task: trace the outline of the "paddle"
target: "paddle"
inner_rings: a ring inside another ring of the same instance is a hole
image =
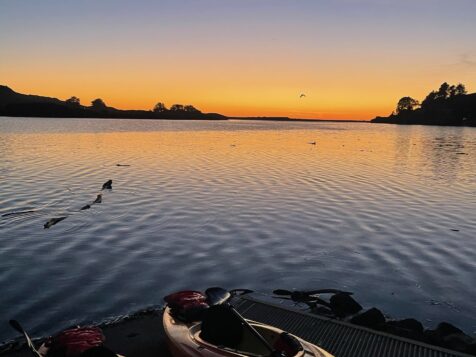
[[[224,303],[231,297],[230,293],[224,289],[219,287],[211,287],[213,288],[208,288],[205,292],[206,297],[207,295],[207,302],[210,306],[223,304]]]
[[[295,302],[299,303],[303,303],[307,304],[311,308],[315,306],[315,304],[319,304],[331,309],[332,310],[331,304],[325,301],[314,295],[321,294],[341,294],[352,295],[352,292],[348,292],[342,291],[335,289],[323,289],[307,291],[291,291],[283,289],[278,289],[273,291],[274,294],[279,296],[278,298],[285,299],[281,296],[289,296],[288,300],[289,299]]]
[[[233,289],[228,291],[219,287],[213,287],[206,289],[205,293],[207,297],[207,303],[210,305],[218,305],[223,303],[232,297],[237,296],[241,296],[247,294],[253,293],[255,291],[248,289]]]
[[[294,295],[292,294],[306,295],[308,296],[318,294],[336,294],[338,293],[350,295],[354,294],[351,292],[347,292],[336,289],[324,289],[305,291],[291,291],[283,289],[278,289],[273,291],[274,294],[279,295]]]
[[[233,289],[229,291],[232,296],[241,296],[247,294],[253,293],[255,291],[248,289]]]
[[[18,321],[14,320],[10,320],[9,323],[15,330],[21,333],[25,337],[27,344],[28,347],[32,353],[35,357],[45,357],[37,351],[35,347],[27,333],[22,327]]]
[[[231,297],[231,293],[222,288],[218,287],[214,287],[206,290],[205,294],[207,297],[207,301],[209,305],[213,305],[226,304],[237,318],[239,318],[243,325],[250,330],[251,333],[261,341],[270,352],[272,356],[276,355],[276,351],[274,349],[262,335],[252,326],[248,322],[232,305],[226,301]]]

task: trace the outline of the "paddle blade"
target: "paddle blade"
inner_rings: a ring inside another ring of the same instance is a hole
[[[36,349],[30,338],[18,321],[14,320],[9,320],[9,323],[13,328],[24,336],[27,343],[28,347],[32,353],[35,357],[42,357],[42,356]]]
[[[17,331],[22,334],[26,333],[18,321],[14,320],[9,320],[9,324]]]
[[[229,291],[232,296],[239,296],[251,293],[255,292],[254,291],[249,289],[233,289]]]
[[[331,305],[327,302],[317,297],[315,297],[313,301],[312,299],[312,302],[325,306],[329,308],[331,308]]]
[[[335,294],[339,293],[344,294],[351,295],[354,293],[350,292],[343,291],[336,289],[323,289],[304,291],[294,290],[296,291],[291,291],[283,289],[278,289],[272,292],[276,295],[291,295],[293,294],[303,296],[307,296],[319,294]]]
[[[341,293],[339,294],[353,295],[353,293],[351,292],[342,291],[337,289],[320,289],[318,290],[304,291],[301,293],[309,295],[322,294],[336,294]]]
[[[222,304],[228,300],[231,296],[229,292],[222,288],[218,287],[211,287],[213,288],[208,288],[205,292],[206,297],[207,295],[207,302],[210,306],[214,305],[218,305]]]
[[[289,297],[279,296],[273,296],[272,298],[278,299],[291,300],[293,300]]]

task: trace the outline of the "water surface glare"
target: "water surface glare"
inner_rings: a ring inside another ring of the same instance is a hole
[[[230,121],[226,122],[127,120],[0,118],[0,342],[17,335],[6,323],[11,317],[19,320],[37,337],[76,323],[99,320],[161,303],[164,295],[178,289],[203,289],[209,286],[239,287],[268,292],[277,288],[292,289],[339,288],[355,292],[356,298],[367,307],[376,306],[394,318],[415,317],[431,328],[444,319],[472,333],[476,332],[476,147],[476,128],[397,126],[360,123],[303,123]],[[102,202],[80,212],[80,208],[94,200],[107,179],[113,179],[113,190],[103,192]],[[50,218],[68,216],[47,230],[42,227]]]

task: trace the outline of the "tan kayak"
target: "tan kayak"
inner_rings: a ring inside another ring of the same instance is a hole
[[[251,330],[239,325],[236,321],[225,321],[214,331],[205,331],[213,328],[205,318],[203,322],[187,322],[175,317],[170,307],[166,307],[163,316],[163,323],[169,348],[174,357],[200,357],[243,356],[263,357],[268,356],[303,357],[332,357],[332,355],[320,348],[308,342],[274,327],[249,320],[245,321],[266,340],[268,346],[273,346],[273,353],[254,335]],[[215,343],[209,342],[221,337],[224,343]],[[227,328],[232,335],[227,337]]]

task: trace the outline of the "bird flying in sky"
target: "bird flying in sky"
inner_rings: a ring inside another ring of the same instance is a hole
[[[306,97],[306,96],[303,92],[301,95],[300,93],[300,98],[302,98]]]

